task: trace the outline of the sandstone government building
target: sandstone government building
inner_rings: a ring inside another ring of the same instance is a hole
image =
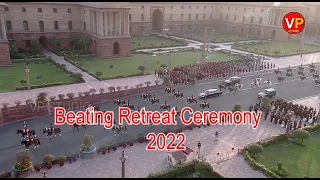
[[[11,63],[9,52],[8,41],[14,41],[18,49],[27,49],[30,45],[30,40],[38,40],[45,47],[50,49],[47,39],[53,36],[58,37],[61,41],[61,47],[68,47],[70,44],[70,34],[77,33],[89,37],[91,41],[91,45],[90,50],[99,57],[110,57],[129,56],[131,53],[131,36],[140,35],[146,35],[155,32],[160,33],[164,31],[176,34],[183,34],[188,31],[202,31],[205,26],[211,29],[240,34],[279,40],[297,39],[300,36],[289,36],[281,27],[282,18],[287,12],[294,11],[300,12],[304,15],[307,22],[306,34],[316,35],[320,14],[320,3],[310,3],[288,2],[282,3],[262,2],[170,2],[84,2],[5,2],[0,4],[0,65],[10,65]]]

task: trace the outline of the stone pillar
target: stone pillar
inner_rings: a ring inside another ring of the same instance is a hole
[[[110,36],[113,36],[114,26],[114,12],[112,11],[109,13],[110,17]]]
[[[105,19],[104,23],[105,27],[104,25],[105,32],[105,36],[108,36],[108,21],[109,23],[108,14],[109,14],[106,10],[104,13],[104,21]]]
[[[93,26],[94,28],[93,21],[93,11],[92,10],[88,11],[91,13],[89,13],[90,21],[90,32],[94,32]]]
[[[1,3],[0,5],[0,27],[1,32],[0,47],[0,66],[11,66],[12,64],[12,62],[10,58],[10,54],[8,41],[6,35],[6,31],[4,19],[3,15],[4,9],[4,5],[1,5],[6,3]]]
[[[116,12],[115,16],[116,15],[115,21],[116,25],[116,29],[115,27],[116,31],[116,36],[120,35],[119,34],[119,23],[120,25],[119,16],[120,15],[119,12]]]
[[[96,35],[97,33],[97,13],[94,9],[93,14],[93,26],[94,24],[93,31]]]
[[[126,36],[129,35],[129,13],[127,12],[125,12],[125,20],[124,25],[125,23],[124,27],[125,25],[125,34]]]
[[[0,19],[1,23],[0,21],[1,25],[0,23],[1,29],[1,39],[7,39],[6,34],[5,24],[3,14],[4,13],[0,12]]]
[[[99,11],[99,15],[98,18],[99,24],[98,35],[103,36],[103,12],[101,11]]]

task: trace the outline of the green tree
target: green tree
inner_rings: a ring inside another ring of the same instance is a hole
[[[15,42],[9,42],[10,57],[12,58],[18,54],[18,50],[16,46]]]
[[[254,158],[257,158],[257,154],[262,152],[263,151],[263,147],[261,145],[254,143],[255,144],[251,144],[247,146],[247,150],[251,153],[253,154]]]
[[[102,72],[98,71],[94,74],[97,76],[100,77],[104,74]]]
[[[212,167],[209,163],[205,162],[198,162],[197,164],[196,162],[195,169],[196,175],[201,178],[213,178],[215,173]]]
[[[39,54],[41,50],[40,48],[40,44],[39,41],[35,40],[31,40],[30,45],[30,52],[35,54]]]
[[[307,139],[311,137],[310,133],[307,131],[302,129],[298,129],[298,130],[293,131],[293,136],[296,141],[300,144],[303,144],[304,139]]]
[[[239,104],[235,105],[234,106],[232,112],[242,111],[242,109],[241,105],[237,105]]]
[[[55,49],[58,49],[58,47],[60,47],[61,40],[55,36],[53,36],[49,38],[49,42],[53,48],[53,49],[57,50]]]
[[[275,50],[274,52],[273,50],[273,54],[274,54],[278,57],[280,53],[280,51],[279,50]]]
[[[89,44],[90,46],[90,39],[86,36],[80,36],[79,40],[78,38],[78,43],[82,49],[82,50],[87,51],[88,49]]]
[[[260,99],[261,103],[261,108],[263,111],[267,111],[271,110],[272,105],[271,107],[271,102],[269,98],[265,97],[264,97]]]
[[[142,72],[144,72],[145,68],[144,66],[139,66],[138,69],[139,70]]]

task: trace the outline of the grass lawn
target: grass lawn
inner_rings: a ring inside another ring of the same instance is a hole
[[[140,49],[154,48],[161,47],[167,47],[180,46],[184,45],[183,41],[168,39],[169,38],[159,37],[154,35],[150,35],[148,36],[134,36],[131,38],[132,42],[132,48],[133,50]]]
[[[208,29],[208,41],[212,43],[221,43],[228,42],[241,41],[245,41],[254,39],[258,39],[256,38],[249,37],[243,36],[238,36],[235,34],[222,32],[216,31],[209,31]],[[202,43],[203,39],[204,33],[203,31],[199,31],[197,32],[187,32],[185,37],[188,38],[201,41]]]
[[[130,75],[139,73],[138,67],[144,65],[144,60],[146,56],[148,60],[147,65],[148,69],[152,74],[155,69],[159,68],[161,64],[167,64],[168,66],[169,60],[167,54],[164,54],[155,56],[144,54],[134,54],[130,57],[116,58],[112,59],[108,59],[92,57],[80,57],[79,60],[83,64],[83,68],[94,74],[98,71],[102,72],[103,74],[100,78],[108,78],[126,75]],[[200,60],[201,51],[195,51],[193,52],[181,52],[171,53],[171,68],[181,65],[192,64],[195,62]],[[207,53],[208,61],[214,62],[215,61],[225,61],[237,58],[239,56],[218,52]],[[109,68],[111,64],[114,68]]]
[[[277,55],[273,52],[277,51],[281,53],[277,56],[279,57],[283,56],[298,55],[302,53],[304,54],[307,53],[318,52],[320,51],[320,47],[319,46],[309,45],[305,44],[304,48],[306,49],[304,51],[300,51],[300,43],[297,41],[282,41],[284,42],[276,41],[269,41],[271,42],[260,43],[241,45],[234,46],[231,48],[252,52],[258,54],[275,57]]]
[[[37,64],[33,63],[28,64],[28,66],[30,70],[30,79],[31,85],[40,85],[44,83],[65,82],[69,81],[70,82],[76,81],[76,79],[71,77],[70,76],[70,75],[55,66],[55,65],[48,61],[49,62],[43,63],[41,62]],[[14,91],[16,86],[22,86],[25,84],[21,84],[20,81],[26,79],[25,70],[25,63],[14,63],[12,67],[0,67],[0,92]],[[37,79],[37,78],[39,75],[43,76],[39,79]]]
[[[306,176],[312,178],[320,177],[320,132],[311,138],[307,140],[305,140],[304,145],[306,146],[301,146],[294,144],[289,144],[289,142],[284,142],[272,145],[264,148],[263,152],[259,154],[257,161],[262,164],[269,168],[273,166],[277,166],[277,161],[281,161],[283,163],[283,167],[288,171],[288,178],[302,178]]]

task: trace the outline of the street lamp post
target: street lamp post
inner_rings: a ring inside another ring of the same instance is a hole
[[[200,160],[200,152],[201,146],[201,142],[199,140],[198,145],[198,160]]]
[[[120,160],[122,164],[122,178],[125,178],[125,164],[126,158],[123,150],[122,153],[122,157],[121,155]]]
[[[31,89],[30,84],[30,75],[29,74],[30,70],[26,64],[25,70],[26,74],[27,88],[29,91]]]

